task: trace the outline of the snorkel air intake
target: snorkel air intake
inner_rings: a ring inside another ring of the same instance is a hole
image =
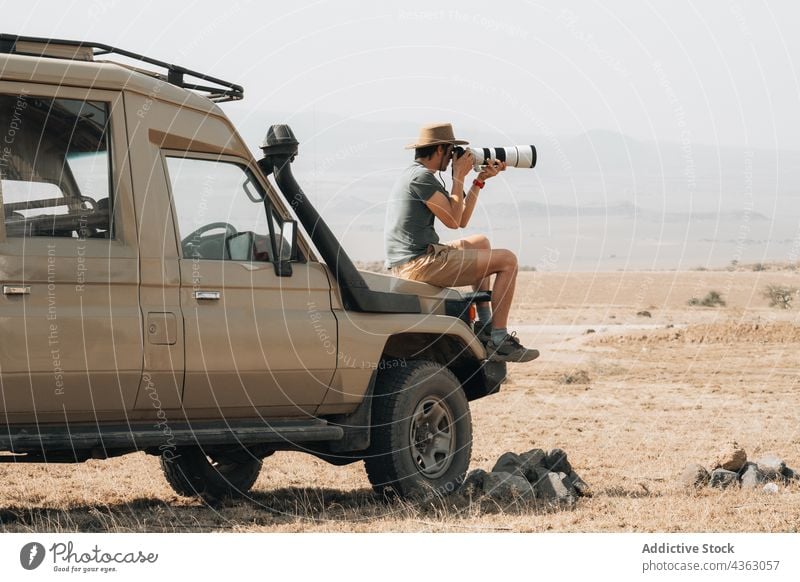
[[[264,157],[258,163],[265,175],[274,174],[278,187],[331,270],[340,288],[345,309],[363,312],[392,313],[421,313],[421,308],[418,296],[374,291],[370,289],[330,229],[307,198],[292,174],[291,164],[298,152],[299,143],[288,125],[274,125],[269,128],[262,147]]]

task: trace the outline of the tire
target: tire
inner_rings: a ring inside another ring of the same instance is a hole
[[[396,494],[403,498],[420,499],[446,495],[455,491],[461,486],[470,461],[472,441],[472,426],[468,402],[459,382],[452,372],[442,365],[429,361],[412,361],[403,367],[384,368],[379,372],[373,397],[371,445],[364,463],[368,477],[375,491],[382,495]]]
[[[261,459],[239,454],[236,458],[218,456],[208,457],[201,447],[191,447],[178,447],[173,455],[161,456],[160,462],[162,470],[167,481],[177,494],[189,497],[199,496],[207,500],[215,500],[243,495],[251,488],[257,479],[262,465]]]

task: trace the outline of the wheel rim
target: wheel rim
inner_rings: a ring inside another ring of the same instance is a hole
[[[421,474],[430,479],[435,479],[445,473],[452,463],[455,446],[455,429],[452,414],[449,407],[444,400],[436,397],[427,397],[418,404],[411,418],[410,431],[411,452],[414,462]]]

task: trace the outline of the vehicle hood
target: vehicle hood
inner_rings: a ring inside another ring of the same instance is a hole
[[[455,289],[435,286],[424,283],[366,271],[358,271],[370,288],[375,291],[415,295],[419,297],[422,311],[426,313],[442,313],[445,299],[462,299],[461,293]]]

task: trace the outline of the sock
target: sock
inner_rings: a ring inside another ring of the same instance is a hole
[[[491,308],[488,304],[477,304],[477,312],[478,320],[483,324],[490,324],[492,315]]]
[[[491,340],[495,345],[499,345],[505,338],[508,334],[507,328],[493,328],[491,334]]]

